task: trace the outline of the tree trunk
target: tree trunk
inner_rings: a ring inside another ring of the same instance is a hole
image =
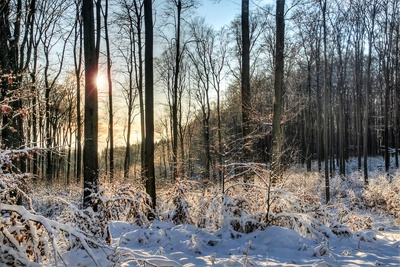
[[[246,143],[246,139],[250,133],[250,124],[249,126],[250,118],[250,81],[250,44],[249,11],[249,0],[242,0],[242,11],[241,15],[242,27],[242,66],[241,85],[242,107],[242,129],[244,144]],[[248,157],[248,151],[245,151],[243,156]]]
[[[95,211],[97,211],[97,206],[92,201],[90,194],[98,192],[99,173],[98,158],[98,92],[96,82],[98,71],[98,59],[96,51],[93,6],[93,0],[83,0],[82,13],[83,20],[84,38],[85,77],[85,104],[84,137],[84,149],[83,153],[84,173],[84,197],[83,201],[84,207],[92,206]]]
[[[141,35],[142,31],[141,25],[142,17],[142,5],[137,6],[137,1],[134,1],[135,11],[137,23],[138,41],[138,72],[136,80],[138,89],[139,99],[140,118],[141,132],[141,149],[140,153],[141,157],[140,156],[141,162],[141,175],[142,177],[145,167],[145,135],[146,137],[145,130],[145,112],[144,107],[143,84],[143,64],[142,51],[143,53],[142,46],[142,39]]]
[[[172,161],[173,167],[173,178],[175,179],[179,177],[178,168],[178,84],[180,71],[181,53],[180,49],[181,27],[181,16],[182,4],[181,0],[178,0],[176,5],[177,9],[177,18],[176,35],[175,70],[174,77],[172,109],[172,134],[173,138],[172,143],[173,163]]]
[[[322,4],[322,0],[320,2],[322,11],[323,21],[323,38],[324,60],[324,165],[325,181],[325,185],[326,203],[329,203],[330,199],[330,191],[328,166],[329,154],[328,125],[328,79],[327,44],[327,37],[326,14],[326,4],[327,0],[325,0]]]
[[[371,76],[372,53],[373,39],[375,21],[376,7],[374,2],[373,10],[371,16],[372,24],[370,30],[368,34],[368,48],[367,71],[367,83],[365,95],[364,118],[363,151],[363,155],[364,165],[363,163],[364,171],[364,183],[368,185],[368,144],[369,122],[369,97],[371,90],[372,85]]]
[[[400,90],[400,69],[399,56],[397,56],[395,62],[395,70],[396,74],[395,91],[395,125],[395,165],[398,170],[399,168],[399,164],[400,142]],[[400,42],[400,23],[397,23],[396,32],[396,48],[395,53],[396,55],[400,55],[400,48],[399,50]]]
[[[281,123],[283,104],[283,89],[284,61],[284,41],[285,27],[284,14],[285,0],[276,0],[276,43],[275,50],[276,48],[275,61],[275,75],[274,90],[275,94],[274,103],[274,109],[272,131],[272,177],[272,181],[275,182],[277,181],[279,177],[281,172],[282,142]]]
[[[152,0],[145,0],[144,3],[145,31],[145,95],[146,93],[145,102],[146,138],[145,139],[145,172],[144,172],[146,180],[146,191],[150,196],[152,201],[151,205],[154,210],[156,206],[156,192],[155,181],[154,158],[154,88],[153,79],[154,81],[153,72],[153,30],[152,7]]]
[[[109,0],[105,1],[104,24],[105,38],[107,58],[107,71],[108,89],[109,115],[109,123],[108,128],[109,132],[108,134],[110,146],[109,149],[109,180],[111,184],[114,179],[114,133],[113,129],[114,125],[113,120],[113,92],[111,76],[111,67],[112,67],[110,47],[109,41],[108,20]]]
[[[82,24],[79,19],[81,14],[79,13],[80,7],[79,0],[74,3],[76,3],[76,16],[75,29],[74,52],[74,62],[76,82],[76,98],[77,120],[76,143],[76,182],[78,185],[81,181],[82,169],[82,130],[81,107],[81,78],[82,72],[81,74],[82,54]],[[77,51],[77,47],[79,47],[78,53]],[[79,40],[79,45],[77,44]]]

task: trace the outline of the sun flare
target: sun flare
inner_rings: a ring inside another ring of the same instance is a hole
[[[104,76],[100,74],[99,74],[96,79],[96,83],[98,90],[105,89],[107,85],[107,81],[105,77],[106,76]]]

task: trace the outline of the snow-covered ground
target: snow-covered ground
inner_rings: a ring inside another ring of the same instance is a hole
[[[293,230],[273,226],[247,234],[219,230],[215,233],[210,233],[190,225],[178,225],[157,221],[153,222],[150,227],[141,227],[122,222],[115,221],[111,223],[111,232],[113,236],[113,243],[118,246],[118,252],[113,255],[112,259],[119,261],[118,266],[261,266],[400,266],[400,228],[389,221],[381,221],[377,230],[364,230],[354,233],[350,236],[334,236],[320,240],[312,240],[303,237]],[[68,266],[92,266],[93,261],[87,254],[82,251],[77,255],[75,250],[71,258],[65,257],[69,261]],[[101,249],[97,254],[100,266],[113,266],[111,261],[105,258]]]
[[[310,240],[302,237],[293,230],[276,227],[270,227],[264,230],[258,230],[249,234],[233,234],[227,231],[221,231],[211,234],[189,225],[173,225],[166,223],[156,222],[149,228],[143,229],[122,223],[114,222],[112,231],[118,238],[121,248],[129,254],[145,257],[149,264],[153,262],[159,266],[302,266],[371,266],[375,265],[390,266],[400,266],[400,231],[398,227],[393,227],[380,231],[362,231],[350,237],[333,237],[322,240]],[[136,266],[135,261],[123,265],[126,266]],[[162,257],[172,260],[162,263]],[[152,255],[163,256],[158,258],[154,256],[154,262]]]
[[[222,194],[212,188],[203,192],[198,183],[190,181],[181,181],[159,192],[157,219],[150,223],[145,216],[147,199],[142,188],[115,183],[102,193],[99,199],[103,203],[102,212],[96,213],[78,208],[80,201],[79,189],[69,191],[64,188],[37,189],[30,193],[30,208],[0,203],[0,266],[40,266],[186,266],[400,266],[400,174],[394,170],[389,178],[375,167],[371,168],[370,183],[365,190],[362,177],[356,171],[344,177],[334,177],[331,181],[332,202],[328,205],[324,204],[323,178],[317,173],[304,174],[294,166],[286,178],[287,183],[269,193],[270,213],[266,215],[266,192],[261,180],[253,189],[241,190],[241,182],[231,181],[229,194]],[[14,185],[4,177],[1,185]],[[267,225],[265,220],[269,217],[275,218]],[[371,166],[381,161],[372,159]],[[354,167],[351,162],[348,167]]]

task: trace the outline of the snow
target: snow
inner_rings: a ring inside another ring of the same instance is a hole
[[[174,225],[166,222],[154,221],[150,227],[140,227],[122,222],[111,222],[111,235],[118,237],[113,239],[124,253],[140,262],[147,262],[156,266],[292,266],[372,266],[376,265],[387,266],[400,266],[400,229],[396,226],[380,231],[367,230],[355,233],[349,237],[334,237],[321,240],[314,240],[302,237],[293,230],[273,226],[263,230],[257,230],[248,234],[237,233],[229,231],[219,231],[211,233],[190,225]],[[135,261],[125,262],[122,266],[138,266]]]
[[[331,180],[333,201],[328,205],[322,204],[320,183],[321,179],[318,173],[305,175],[294,168],[286,185],[271,189],[269,215],[273,218],[269,223],[261,222],[265,218],[266,186],[262,184],[244,190],[240,181],[227,186],[230,193],[224,194],[208,189],[199,193],[194,181],[180,181],[160,193],[156,220],[150,222],[145,217],[148,200],[142,188],[116,183],[101,192],[98,197],[102,211],[97,214],[90,210],[79,209],[80,196],[75,189],[68,192],[64,188],[38,189],[25,195],[29,202],[25,207],[6,203],[0,203],[0,267],[5,260],[13,266],[126,266],[180,266],[184,267],[199,266],[393,266],[400,266],[400,233],[399,206],[400,172],[394,172],[390,180],[380,173],[370,174],[371,180],[366,191],[362,184],[362,178],[353,173],[349,174],[344,182],[340,176]],[[8,187],[15,188],[18,177],[0,176],[0,196],[4,202],[13,200],[6,198]]]
[[[259,230],[246,234],[223,230],[211,233],[190,225],[176,225],[167,222],[155,221],[148,227],[142,227],[119,221],[112,221],[110,225],[110,230],[113,237],[113,245],[118,247],[118,266],[239,266],[378,266],[400,266],[400,227],[388,224],[388,228],[380,231],[370,230],[365,230],[354,233],[350,236],[335,236],[321,240],[304,238],[293,230],[280,227],[271,226],[264,230]],[[70,266],[90,266],[94,263],[83,252],[77,254],[75,250],[69,258],[63,256]],[[108,266],[112,263],[103,257],[99,266]],[[98,260],[103,252],[99,251]]]

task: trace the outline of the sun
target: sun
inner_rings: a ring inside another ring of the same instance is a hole
[[[102,90],[102,89],[104,90],[107,86],[107,80],[104,75],[98,74],[97,78],[96,79],[96,83],[98,90]]]

